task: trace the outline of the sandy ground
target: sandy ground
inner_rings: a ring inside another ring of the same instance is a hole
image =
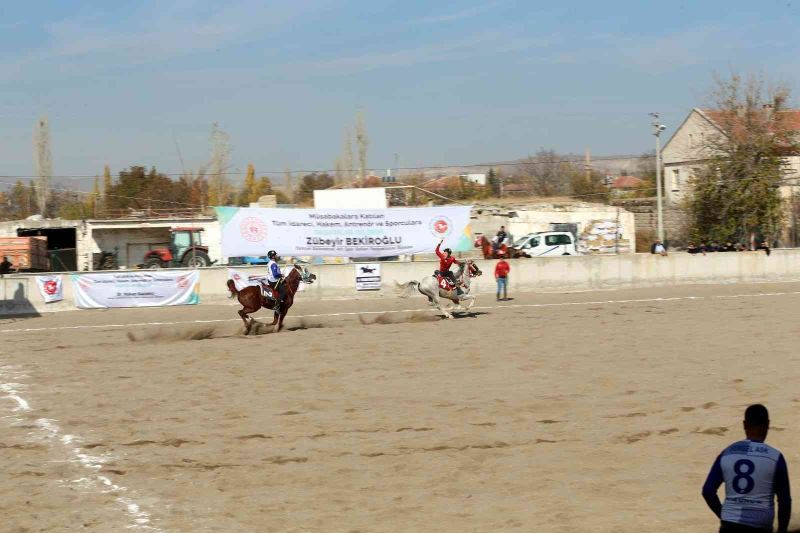
[[[475,314],[451,321],[438,320],[422,299],[299,303],[285,333],[242,337],[233,306],[71,312],[23,320],[0,320],[0,531],[148,531],[172,532],[239,531],[399,532],[576,531],[714,531],[716,522],[698,492],[716,453],[741,435],[740,422],[745,405],[761,401],[770,408],[774,426],[768,441],[783,450],[793,474],[800,464],[798,413],[800,284],[702,286],[561,294],[527,294],[507,303],[480,296]]]

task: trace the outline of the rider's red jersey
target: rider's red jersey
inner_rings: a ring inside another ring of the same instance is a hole
[[[440,251],[440,243],[435,250],[436,255],[440,258],[440,263],[439,270],[443,272],[448,272],[452,264],[460,265],[461,264],[455,257],[451,256],[449,257],[444,253]]]

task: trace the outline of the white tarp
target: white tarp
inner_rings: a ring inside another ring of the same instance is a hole
[[[57,302],[63,300],[63,284],[61,275],[42,275],[40,276],[36,276],[36,280],[39,291],[45,303]]]
[[[445,246],[457,251],[471,250],[473,246],[469,225],[470,206],[448,206],[427,208],[349,209],[278,209],[217,207],[217,212],[222,225],[222,254],[227,257],[262,256],[272,249],[284,256],[384,257],[433,251],[440,239],[444,239]]]
[[[199,272],[195,270],[191,271],[168,271],[148,270],[150,271],[79,274],[73,274],[72,279],[76,307],[83,308],[138,307],[148,307],[197,304],[199,300]]]

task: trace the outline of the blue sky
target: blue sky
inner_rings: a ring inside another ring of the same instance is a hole
[[[132,164],[155,165],[161,171],[181,171],[175,145],[177,139],[189,168],[197,168],[208,159],[211,122],[217,122],[231,136],[233,169],[254,163],[257,171],[330,168],[341,150],[343,132],[361,110],[370,135],[369,167],[390,167],[397,152],[401,166],[478,163],[522,157],[543,147],[580,154],[588,146],[594,154],[638,153],[652,148],[648,112],[659,110],[673,131],[690,108],[705,103],[713,71],[762,72],[800,91],[800,0],[672,2],[548,2],[499,0],[478,2],[296,0],[285,2],[175,0],[135,2],[34,1],[2,3],[0,22],[0,175],[32,175],[32,126],[42,113],[50,117],[55,174],[96,174],[108,163],[115,172]]]

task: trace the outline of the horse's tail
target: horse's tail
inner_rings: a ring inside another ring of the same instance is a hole
[[[239,292],[236,288],[234,281],[230,278],[227,282],[227,286],[230,292],[228,298],[232,298],[236,296]]]
[[[418,289],[419,283],[418,281],[411,281],[402,284],[398,282],[395,282],[397,289],[398,294],[400,298],[406,298],[410,296],[414,291]]]

